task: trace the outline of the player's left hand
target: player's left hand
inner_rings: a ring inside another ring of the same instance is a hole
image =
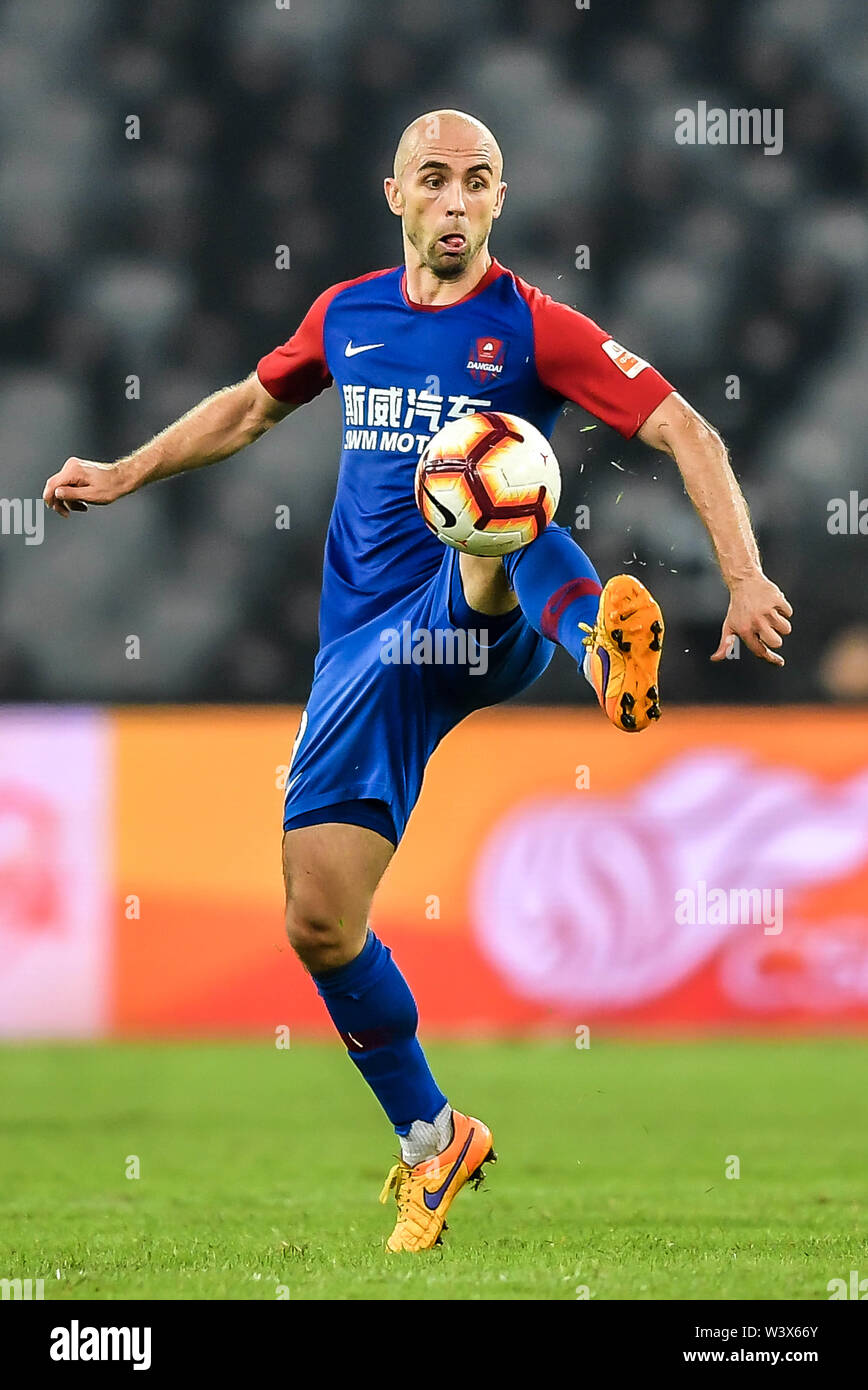
[[[710,660],[717,661],[725,659],[735,637],[740,638],[752,653],[774,665],[784,666],[784,660],[775,649],[782,647],[783,637],[791,632],[790,618],[793,610],[782,591],[762,573],[736,582],[730,586],[730,604],[723,624],[720,643]]]

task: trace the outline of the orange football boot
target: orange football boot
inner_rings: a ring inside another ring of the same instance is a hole
[[[380,1202],[385,1203],[394,1187],[398,1211],[397,1223],[386,1244],[386,1250],[418,1252],[442,1243],[441,1234],[448,1208],[462,1187],[469,1181],[476,1188],[484,1177],[482,1166],[487,1161],[496,1162],[491,1131],[480,1120],[452,1111],[454,1132],[452,1142],[439,1154],[412,1167],[401,1161],[392,1167],[380,1196]]]
[[[645,586],[633,576],[622,574],[611,578],[602,590],[596,622],[592,628],[585,624],[579,626],[589,634],[583,639],[590,655],[584,667],[596,691],[600,705],[614,726],[628,732],[639,732],[661,716],[658,671],[664,631],[661,609]]]

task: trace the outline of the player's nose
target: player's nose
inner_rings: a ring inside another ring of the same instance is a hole
[[[463,193],[463,188],[460,182],[456,181],[456,183],[450,185],[447,191],[447,215],[452,216],[463,216],[465,213],[465,205]]]

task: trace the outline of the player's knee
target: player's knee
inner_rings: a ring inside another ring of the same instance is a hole
[[[353,930],[340,916],[313,902],[301,902],[291,897],[287,904],[285,922],[287,936],[293,950],[308,970],[312,973],[335,968],[352,959],[358,948]]]
[[[353,826],[334,824],[324,827],[311,827],[292,832],[284,837],[283,858],[286,895],[286,933],[293,950],[309,971],[314,974],[342,966],[355,958],[365,945],[370,904],[374,890],[392,851],[388,844],[386,854],[379,845],[372,864],[371,846],[363,844],[367,857],[360,852],[359,837],[376,838],[373,834]]]
[[[341,938],[339,929],[331,922],[301,913],[289,906],[286,913],[286,933],[292,949],[309,971],[315,974],[322,970],[332,968],[341,963]]]

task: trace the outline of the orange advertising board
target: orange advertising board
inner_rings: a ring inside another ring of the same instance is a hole
[[[415,992],[426,1032],[525,1031],[595,1024],[622,1029],[865,1028],[868,1024],[868,710],[670,708],[660,726],[637,738],[608,727],[596,713],[511,708],[477,713],[449,735],[431,760],[420,801],[375,901],[371,924],[392,949]],[[281,788],[299,715],[297,708],[120,710],[111,716],[115,841],[110,1027],[120,1033],[295,1029],[306,1034],[331,1031],[320,999],[283,939],[280,858]]]

